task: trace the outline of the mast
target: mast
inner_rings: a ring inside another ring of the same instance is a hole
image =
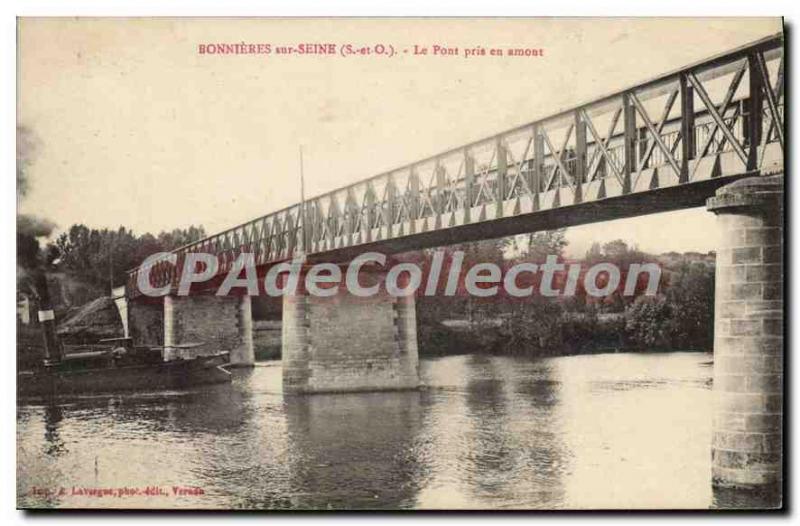
[[[56,332],[56,323],[51,298],[49,291],[45,269],[40,266],[33,270],[32,274],[35,291],[37,295],[38,311],[38,319],[42,330],[44,357],[44,365],[47,367],[56,365],[61,362],[62,356],[62,350]]]
[[[113,298],[114,283],[113,278],[113,247],[114,245],[113,236],[110,236],[109,249],[109,265],[108,269],[109,277],[108,275],[109,283],[109,288],[110,294]]]
[[[302,240],[301,251],[304,256],[308,249],[308,243],[306,209],[305,195],[304,178],[303,153],[302,143],[299,147],[300,177],[300,192],[301,196],[300,213],[300,218],[302,234]]]

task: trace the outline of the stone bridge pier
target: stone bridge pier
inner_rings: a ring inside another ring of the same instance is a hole
[[[707,203],[707,209],[717,214],[721,237],[716,259],[714,357],[714,377],[713,381],[714,411],[712,448],[712,473],[714,484],[721,487],[754,487],[777,486],[782,478],[783,383],[783,175],[745,178],[721,188]]]
[[[368,269],[362,266],[359,282],[364,287],[379,286],[377,294],[364,297],[351,294],[343,283],[328,296],[310,294],[305,288],[305,271],[300,277],[296,293],[283,297],[282,350],[283,374],[283,390],[287,393],[349,392],[413,389],[419,387],[417,333],[414,296],[396,297],[387,294],[385,287],[386,272],[382,269]]]
[[[231,366],[252,366],[254,362],[253,331],[251,300],[250,296],[217,296],[209,294],[195,294],[187,296],[168,295],[161,298],[147,298],[134,301],[128,305],[128,326],[135,345],[165,346],[164,359],[168,360],[213,354],[223,351],[229,351]],[[203,344],[193,348],[172,347],[195,343]]]

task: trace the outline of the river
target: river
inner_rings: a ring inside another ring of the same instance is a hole
[[[644,354],[623,353],[534,359],[469,355],[420,360],[424,389],[412,392],[322,395],[285,398],[281,393],[281,362],[263,362],[251,370],[236,370],[233,383],[186,391],[85,397],[52,404],[19,404],[17,420],[19,506],[208,508],[371,509],[479,508],[483,509],[690,508],[753,504],[737,497],[713,495],[710,478],[712,356],[708,353],[678,352]]]

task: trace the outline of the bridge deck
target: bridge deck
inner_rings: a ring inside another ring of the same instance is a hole
[[[176,250],[176,263],[162,260],[151,264],[150,280],[154,286],[177,285],[184,255],[194,252],[217,254],[220,274],[227,272],[241,252],[254,252],[257,265],[268,265],[300,254],[343,257],[368,247],[391,252],[698,206],[718,187],[737,176],[782,172],[784,152],[784,60],[782,35],[775,35],[613,94],[496,135],[387,172],[266,215]],[[126,294],[132,298],[139,294],[136,282],[141,267],[130,271]]]

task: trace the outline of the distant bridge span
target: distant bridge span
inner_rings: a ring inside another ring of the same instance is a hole
[[[700,206],[716,189],[736,177],[782,172],[784,143],[783,107],[784,65],[782,35],[775,35],[604,97],[496,135],[439,154],[316,197],[266,215],[175,250],[178,263],[156,262],[151,269],[150,282],[157,287],[178,283],[185,255],[196,251],[218,255],[218,274],[226,273],[241,252],[252,252],[259,267],[288,259],[299,253],[341,260],[368,248],[389,253]],[[130,299],[139,295],[136,279],[141,267],[129,272],[127,294]]]

